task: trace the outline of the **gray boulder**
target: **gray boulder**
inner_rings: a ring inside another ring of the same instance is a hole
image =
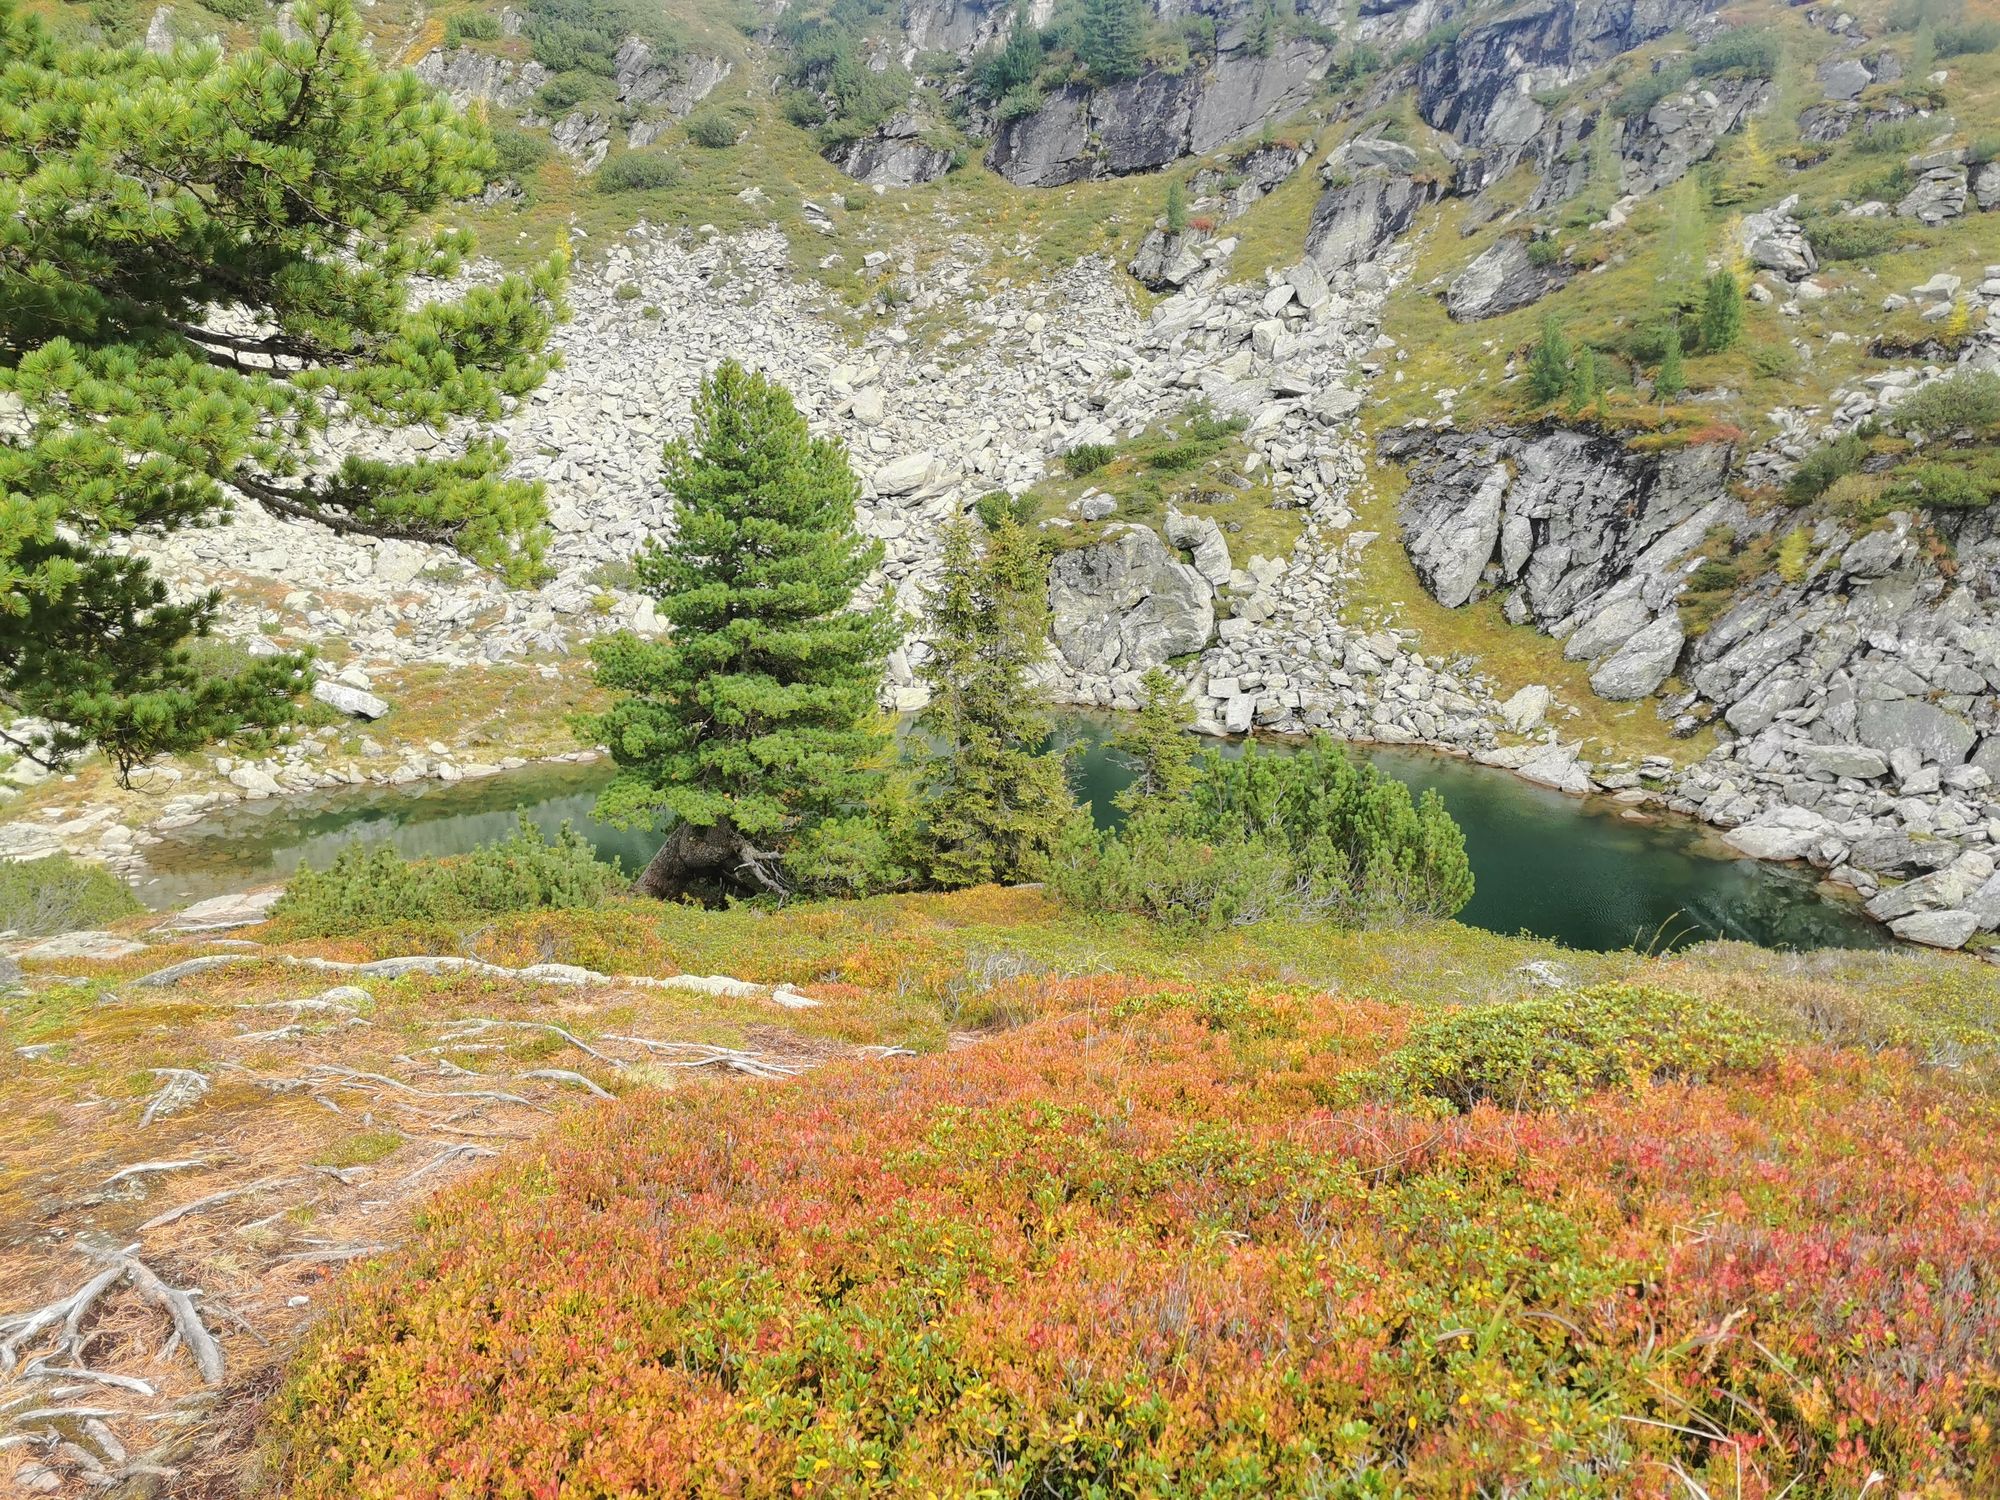
[[[1356,175],[1330,169],[1325,189],[1314,209],[1304,245],[1308,256],[1323,272],[1358,266],[1370,260],[1412,226],[1420,210],[1441,194],[1440,186],[1428,180],[1371,169]]]
[[[1949,766],[1964,763],[1978,737],[1972,726],[1959,716],[1923,699],[1870,699],[1857,704],[1857,740],[1890,756],[1899,749],[1915,752],[1923,762]]]
[[[1215,619],[1210,585],[1190,566],[1177,560],[1155,532],[1142,526],[1124,526],[1097,543],[1059,553],[1049,569],[1050,634],[1064,663],[1078,675],[1101,677],[1148,670],[1175,656],[1205,649],[1214,633]]]
[[[1629,700],[1647,697],[1658,691],[1675,669],[1686,639],[1678,614],[1670,610],[1630,637],[1614,654],[1600,662],[1590,673],[1591,688],[1601,697],[1614,700]]]
[[[1468,491],[1454,491],[1416,485],[1409,486],[1399,504],[1398,517],[1408,553],[1421,581],[1439,602],[1453,608],[1471,600],[1500,537],[1503,499],[1510,479],[1504,467],[1494,466]]]
[[[1831,101],[1844,101],[1853,100],[1874,81],[1869,69],[1856,58],[1842,58],[1822,64],[1818,73],[1824,96]]]
[[[1529,236],[1510,235],[1496,242],[1467,265],[1449,285],[1444,296],[1448,314],[1454,321],[1467,322],[1494,316],[1531,304],[1567,280],[1567,270],[1558,262],[1538,266],[1532,258]]]
[[[1890,922],[1890,931],[1903,940],[1942,949],[1956,949],[1962,947],[1979,928],[1979,917],[1969,910],[1945,910],[1918,913]]]
[[[1788,279],[1797,279],[1817,271],[1816,258],[1800,226],[1789,214],[1798,199],[1793,194],[1773,209],[1745,216],[1740,227],[1739,241],[1749,262],[1760,268],[1771,270]]]
[[[930,182],[949,173],[953,164],[953,152],[925,141],[930,124],[915,111],[903,110],[875,130],[828,153],[828,160],[843,172],[870,185],[904,188]]]
[[[315,682],[311,690],[313,698],[353,717],[372,721],[386,716],[391,708],[386,701],[372,693],[331,679],[323,678]]]
[[[446,93],[462,109],[476,102],[487,102],[514,110],[527,105],[548,77],[542,64],[532,61],[517,65],[509,59],[461,47],[453,49],[434,49],[420,58],[413,70],[421,80]]]

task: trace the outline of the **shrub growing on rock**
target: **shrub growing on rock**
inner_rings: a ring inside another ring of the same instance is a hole
[[[1858,434],[1848,433],[1823,444],[1807,455],[1787,481],[1785,498],[1794,505],[1804,505],[1819,497],[1839,478],[1857,471],[1869,455],[1869,446]]]
[[[1488,1005],[1446,1015],[1418,1026],[1403,1047],[1385,1061],[1377,1076],[1390,1091],[1405,1098],[1431,1098],[1462,1111],[1484,1102],[1521,1110],[1565,1108],[1593,1091],[1667,1080],[1699,1080],[1725,1069],[1754,1067],[1771,1057],[1775,1039],[1746,1016],[1708,1000],[1636,986],[1614,985],[1573,993]]]
[[[293,877],[271,915],[299,937],[336,936],[404,923],[445,923],[518,912],[596,907],[624,890],[628,881],[616,865],[598,860],[588,842],[566,823],[551,842],[524,816],[514,835],[450,859],[409,861],[387,844],[356,841],[344,847],[325,871],[303,870]]]
[[[1963,431],[1979,433],[2000,423],[2000,374],[1981,371],[1967,371],[1936,380],[1919,388],[1894,409],[1892,421],[1898,429],[1918,429],[1928,439],[1947,437]]]

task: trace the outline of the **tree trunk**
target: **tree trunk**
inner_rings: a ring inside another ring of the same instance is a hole
[[[737,851],[740,838],[726,819],[705,827],[685,822],[677,823],[633,885],[636,893],[668,901],[690,896],[709,903],[737,882],[731,878],[740,859]]]
[[[633,884],[635,893],[668,900],[688,898],[714,905],[729,896],[775,895],[782,898],[789,893],[779,872],[773,866],[776,854],[758,849],[725,818],[705,827],[684,822],[677,824]]]

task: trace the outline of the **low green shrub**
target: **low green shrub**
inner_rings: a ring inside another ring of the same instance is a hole
[[[1189,411],[1186,431],[1189,437],[1196,441],[1207,443],[1217,442],[1242,432],[1248,423],[1241,415],[1222,416],[1202,406]]]
[[[35,936],[99,927],[144,909],[123,881],[100,866],[84,863],[64,853],[28,861],[0,863],[0,930]]]
[[[1760,30],[1734,30],[1719,36],[1699,50],[1689,62],[1690,73],[1698,77],[1733,76],[1747,78],[1770,78],[1776,75],[1781,55],[1780,43],[1774,34]]]
[[[586,90],[586,81],[577,73],[561,73],[551,78],[540,87],[535,97],[535,102],[539,108],[553,114],[567,111],[581,101]]]
[[[1778,1039],[1742,1012],[1688,995],[1630,985],[1613,985],[1454,1012],[1420,1024],[1376,1072],[1377,1085],[1394,1097],[1432,1099],[1463,1112],[1483,1102],[1520,1110],[1563,1109],[1595,1091],[1672,1080],[1698,1081],[1723,1071],[1757,1067],[1771,1059]]]
[[[497,40],[503,32],[498,17],[487,13],[473,12],[453,16],[447,21],[445,31],[445,45],[455,48],[472,40]]]
[[[1645,114],[1662,100],[1686,86],[1691,72],[1689,64],[1683,60],[1666,64],[1655,71],[1628,83],[1610,106],[1613,116],[1620,118]]]
[[[1033,520],[1037,506],[1032,492],[1014,496],[1003,490],[990,492],[982,496],[975,502],[974,511],[983,526],[990,532],[1008,523],[1025,526]]]
[[[1082,478],[1104,467],[1116,458],[1116,449],[1109,444],[1081,444],[1063,455],[1063,467],[1072,478]]]
[[[1212,451],[1211,446],[1192,439],[1188,439],[1167,445],[1149,454],[1145,460],[1149,467],[1169,472],[1182,472],[1198,464]]]
[[[1894,221],[1865,217],[1825,216],[1807,219],[1801,227],[1817,259],[1823,263],[1860,260],[1886,253],[1898,248],[1905,239],[1903,230]]]
[[[356,841],[343,848],[326,871],[299,871],[273,909],[272,918],[300,937],[336,936],[402,923],[445,923],[508,913],[596,907],[625,889],[628,880],[616,865],[598,860],[587,841],[566,823],[550,842],[524,817],[511,837],[450,859],[409,861],[386,844]]]
[[[1123,828],[1099,833],[1082,826],[1072,832],[1049,877],[1058,898],[1083,911],[1136,913],[1175,928],[1215,929],[1272,919],[1329,920],[1351,926],[1456,914],[1471,897],[1473,885],[1461,832],[1433,791],[1413,800],[1407,786],[1346,755],[1337,743],[1320,735],[1308,747],[1283,757],[1257,753],[1253,744],[1237,759],[1213,751],[1201,758],[1188,793],[1156,807],[1135,810]]]
[[[2000,21],[1966,21],[1938,27],[1935,33],[1935,55],[1939,60],[1969,55],[1990,53],[2000,48]]]
[[[683,173],[680,165],[674,158],[658,153],[628,153],[606,162],[595,176],[595,187],[599,193],[613,194],[673,187],[681,181]]]
[[[1795,505],[1807,504],[1821,495],[1840,477],[1857,471],[1869,455],[1869,445],[1857,434],[1849,433],[1822,445],[1804,459],[1786,483],[1786,498]]]
[[[551,156],[551,148],[545,135],[512,127],[495,127],[491,132],[495,155],[493,175],[497,178],[520,179],[536,169]]]
[[[1906,154],[1926,145],[1936,132],[1935,122],[1918,119],[1879,121],[1852,138],[1852,149],[1859,154],[1890,155]]]
[[[1919,465],[1898,475],[1900,482],[1895,499],[1938,510],[1975,510],[1989,507],[2000,489],[2000,480],[1968,467],[1933,462]]]
[[[708,149],[722,149],[735,145],[738,134],[738,126],[734,117],[719,109],[708,109],[691,116],[685,125],[689,140],[698,146]]]
[[[1919,388],[1894,409],[1893,425],[1899,429],[1918,429],[1929,439],[1967,430],[1978,432],[2000,423],[2000,373],[1966,371],[1936,380]]]

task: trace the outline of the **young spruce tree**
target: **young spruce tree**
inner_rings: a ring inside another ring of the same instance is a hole
[[[919,770],[929,878],[945,888],[1037,878],[1078,812],[1061,757],[1044,749],[1051,731],[1050,717],[1030,676],[1047,647],[1046,561],[1033,533],[1004,517],[979,551],[969,524],[958,522],[945,534],[942,577],[930,600],[926,623],[932,652],[920,671],[933,695],[916,728],[927,745]]]
[[[1570,377],[1570,346],[1559,321],[1552,312],[1544,316],[1541,336],[1530,354],[1527,373],[1530,390],[1534,401],[1539,404],[1555,400],[1568,388]]]
[[[1171,812],[1184,803],[1196,782],[1199,745],[1188,732],[1192,721],[1179,684],[1160,667],[1149,670],[1141,680],[1140,709],[1112,739],[1112,747],[1134,771],[1134,780],[1114,798],[1116,805],[1130,817]]]
[[[329,474],[312,467],[309,446],[338,403],[362,419],[395,427],[493,416],[539,383],[553,362],[545,344],[561,308],[563,264],[435,300],[412,300],[416,280],[450,277],[471,245],[464,232],[433,227],[435,211],[482,188],[493,153],[485,132],[411,74],[378,66],[351,0],[304,0],[289,41],[273,28],[235,55],[189,46],[164,55],[56,34],[12,0],[0,0],[0,368],[0,389],[21,402],[27,431],[0,447],[0,717],[38,716],[56,727],[13,748],[55,766],[95,744],[125,773],[141,761],[286,718],[302,680],[300,658],[279,656],[226,675],[203,671],[184,643],[210,628],[217,597],[177,603],[122,539],[199,524],[246,497],[273,513],[370,536],[441,542],[520,579],[539,572],[544,510],[539,486],[503,479],[504,449],[477,443],[462,457],[399,463],[353,457]]]
[[[863,818],[887,737],[877,719],[876,696],[896,628],[888,604],[855,610],[852,598],[879,558],[879,544],[864,543],[853,527],[858,484],[838,441],[813,437],[785,389],[730,359],[704,380],[693,406],[692,432],[666,448],[665,484],[675,503],[675,535],[668,545],[652,544],[635,560],[640,579],[673,629],[669,638],[650,642],[625,633],[600,643],[593,652],[600,684],[623,696],[587,726],[609,746],[620,770],[598,801],[598,816],[623,826],[669,824],[665,843],[638,880],[638,889],[656,896],[788,895],[812,878],[792,857],[832,823]]]

